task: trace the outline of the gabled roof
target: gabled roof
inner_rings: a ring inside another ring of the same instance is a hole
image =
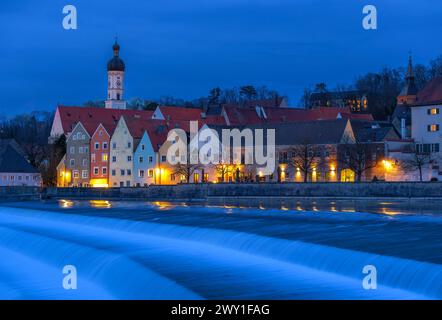
[[[94,135],[93,134],[100,123],[105,127],[109,134],[112,134],[117,124],[120,117],[124,115],[127,118],[150,119],[153,112],[149,110],[135,110],[109,109],[93,107],[58,106],[57,110],[59,114],[63,130],[65,134],[69,133],[80,120],[90,135]]]
[[[429,82],[417,95],[417,99],[415,105],[417,106],[421,106],[438,104],[442,104],[442,77],[436,77]]]
[[[38,170],[31,165],[24,157],[12,144],[10,141],[4,141],[0,140],[0,172],[7,173],[38,173]]]
[[[352,120],[351,123],[356,139],[360,142],[382,142],[388,139],[398,139],[400,138],[398,134],[394,128],[391,124],[387,125],[381,125],[375,122],[358,121]]]

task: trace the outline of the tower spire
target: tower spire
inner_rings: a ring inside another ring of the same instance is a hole
[[[413,69],[412,56],[410,51],[409,56],[408,67],[406,76],[406,80],[409,81],[414,79],[414,73]]]
[[[413,67],[412,57],[411,52],[409,53],[408,66],[407,71],[405,77],[405,84],[398,97],[397,96],[397,101],[398,105],[410,105],[416,102],[417,92],[418,92],[417,87],[415,83],[415,77]]]

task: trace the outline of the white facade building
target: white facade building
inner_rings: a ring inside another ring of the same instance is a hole
[[[110,153],[109,176],[109,187],[129,187],[134,185],[133,172],[134,140],[123,116],[122,116],[118,122],[110,141]]]
[[[416,104],[411,107],[412,131],[412,138],[414,139],[418,151],[424,153],[429,153],[431,156],[429,171],[426,175],[425,179],[437,178],[439,181],[442,180],[442,98],[442,76],[432,80],[422,91],[418,93]]]

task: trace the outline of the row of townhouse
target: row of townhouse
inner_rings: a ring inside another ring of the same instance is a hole
[[[358,143],[364,146],[364,163],[370,162],[374,164],[370,169],[362,172],[361,180],[371,180],[375,176],[380,179],[384,179],[387,172],[383,163],[387,157],[386,153],[388,141],[398,141],[399,136],[392,126],[382,126],[374,122],[343,119],[287,123],[237,127],[206,124],[198,127],[198,136],[207,136],[204,130],[211,130],[219,140],[223,135],[222,131],[237,129],[241,133],[245,129],[275,130],[275,147],[273,151],[266,149],[267,156],[273,161],[273,172],[266,174],[262,174],[262,166],[255,163],[244,164],[244,159],[252,152],[243,145],[238,149],[230,148],[230,161],[203,165],[190,165],[185,159],[182,165],[170,164],[167,155],[173,143],[166,140],[169,129],[180,128],[188,135],[190,129],[184,125],[171,127],[166,121],[153,119],[142,121],[133,117],[121,116],[112,132],[100,123],[94,131],[78,121],[67,139],[67,152],[58,169],[58,186],[124,187],[143,186],[154,184],[174,184],[188,181],[192,183],[243,182],[282,182],[286,181],[333,182],[349,182],[358,180],[358,171],[353,169],[357,164],[345,161],[347,151],[346,147]],[[233,157],[240,154],[241,163],[233,163]],[[208,155],[218,159],[222,159],[220,147],[217,155]],[[198,140],[199,146],[206,141]],[[309,161],[308,167],[302,163]]]
[[[207,114],[200,109],[162,106],[153,111],[128,110],[85,107],[69,107],[59,106],[56,111],[52,128],[50,142],[62,135],[66,135],[66,154],[57,168],[57,185],[62,186],[94,186],[98,187],[141,186],[152,184],[172,184],[187,180],[198,182],[238,180],[237,173],[230,167],[226,170],[225,177],[216,177],[217,167],[192,169],[192,175],[177,174],[175,169],[168,164],[166,157],[169,146],[166,140],[169,129],[180,128],[189,133],[190,121],[197,121],[200,129],[203,125],[218,126],[259,126],[320,120],[350,119],[361,115],[353,115],[344,109],[330,108],[311,110],[289,109],[256,106],[248,108],[229,106],[223,107],[219,114]],[[255,174],[247,173],[248,180],[256,179]],[[368,120],[372,120],[371,115],[363,115]],[[244,180],[245,172],[239,173]]]

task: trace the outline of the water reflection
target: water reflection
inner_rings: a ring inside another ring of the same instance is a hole
[[[62,199],[58,201],[59,206],[62,208],[72,208],[74,203],[73,202],[73,201]]]
[[[133,201],[129,202],[121,201],[95,200],[83,201],[64,199],[58,200],[58,207],[65,209],[78,208],[117,209],[121,206],[136,208],[142,210],[146,205],[151,207],[153,206],[159,210],[170,210],[176,207],[222,207],[230,214],[235,213],[235,209],[241,209],[245,210],[250,209],[271,210],[277,209],[283,212],[324,212],[337,213],[341,212],[350,213],[362,212],[369,213],[374,213],[392,216],[400,214],[411,214],[442,215],[442,200],[430,199],[396,199],[392,200],[358,199],[301,199],[279,198],[263,199],[230,198],[232,199],[215,199],[204,202],[192,203],[194,202],[179,202],[167,201],[141,202]]]
[[[112,206],[110,202],[106,200],[90,200],[89,202],[91,207],[98,208],[111,208]]]

